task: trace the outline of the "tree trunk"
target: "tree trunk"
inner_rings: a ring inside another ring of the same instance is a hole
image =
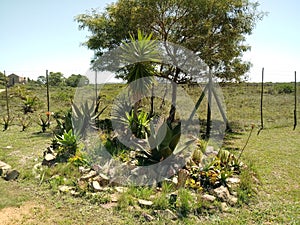
[[[173,123],[175,120],[176,109],[177,93],[177,82],[176,84],[177,80],[178,76],[179,76],[180,70],[179,68],[176,68],[176,71],[172,85],[172,103],[171,107],[167,121],[169,124]]]

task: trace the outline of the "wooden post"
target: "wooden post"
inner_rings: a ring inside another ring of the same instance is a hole
[[[6,72],[4,70],[5,85],[6,102],[7,116],[8,122],[10,119],[10,114],[9,107],[9,103],[8,88],[8,81],[6,76]]]
[[[264,86],[264,68],[262,68],[262,77],[261,92],[261,96],[260,109],[261,123],[261,127],[257,134],[258,136],[259,134],[264,128],[263,113],[263,102]]]
[[[295,70],[295,89],[294,91],[295,95],[295,99],[294,114],[294,130],[296,129],[297,125],[297,73]]]
[[[97,71],[95,71],[95,96],[96,102],[97,104],[98,96],[97,83]]]
[[[49,90],[49,81],[48,70],[46,70],[46,83],[47,91],[46,89],[47,95],[47,118],[49,122],[50,119],[50,105]]]
[[[212,98],[212,78],[211,71],[209,71],[209,75],[208,92],[208,96],[207,113],[207,117],[206,134],[206,139],[209,139],[211,130],[211,114]]]

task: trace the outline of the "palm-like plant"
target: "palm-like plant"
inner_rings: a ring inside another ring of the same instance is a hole
[[[151,40],[153,34],[147,35],[143,35],[139,29],[138,32],[138,37],[137,41],[131,34],[131,42],[129,43],[124,42],[122,48],[121,46],[122,51],[121,58],[127,66],[126,67],[127,74],[126,72],[125,78],[130,86],[130,91],[131,91],[134,104],[133,111],[134,121],[138,121],[138,111],[139,107],[142,97],[146,95],[149,91],[154,81],[153,77],[155,73],[155,67],[152,63],[159,62],[158,57],[159,55],[156,43],[155,41]],[[135,129],[136,124],[133,124],[133,128]]]

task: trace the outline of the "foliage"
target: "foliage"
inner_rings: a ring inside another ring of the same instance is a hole
[[[25,131],[31,124],[31,118],[28,116],[22,116],[24,117],[20,117],[18,118],[20,123],[22,127],[22,130],[20,131]]]
[[[57,158],[64,162],[69,160],[71,157],[75,157],[78,146],[78,137],[74,134],[72,129],[67,132],[65,131],[63,135],[61,136],[56,136],[57,143],[60,145],[58,149],[58,153]],[[76,157],[74,160],[76,161]]]
[[[249,64],[242,61],[242,54],[251,48],[245,44],[246,35],[250,35],[255,26],[256,22],[262,18],[264,14],[257,11],[258,3],[247,0],[224,0],[220,1],[208,0],[191,0],[185,1],[177,0],[171,1],[165,0],[161,1],[151,0],[132,1],[120,0],[108,6],[105,11],[101,13],[94,9],[90,14],[84,14],[78,15],[76,19],[81,29],[87,28],[91,34],[85,44],[90,49],[96,51],[96,57],[102,55],[103,52],[114,48],[130,38],[129,33],[134,33],[139,29],[148,34],[153,33],[154,38],[158,40],[171,42],[186,47],[200,56],[208,66],[217,68],[217,76],[222,79],[229,80],[237,80],[249,70]],[[166,74],[174,77],[171,79],[175,81],[178,77],[175,73]],[[183,74],[184,79],[187,77]]]
[[[71,110],[69,110],[61,117],[63,118],[56,118],[56,121],[57,125],[54,131],[54,134],[57,136],[62,136],[64,132],[69,132],[72,128],[73,130],[72,121],[72,115]]]
[[[41,75],[42,76],[38,76],[37,81],[37,83],[41,85],[45,85],[47,81],[46,82],[46,77]]]
[[[89,79],[85,76],[78,74],[79,75],[73,74],[72,75],[67,78],[66,77],[65,83],[67,86],[74,87],[81,87],[89,84]]]
[[[60,72],[50,72],[50,73],[48,77],[48,81],[50,86],[59,86],[63,84],[64,84],[65,79],[62,73]]]
[[[132,109],[130,113],[126,112],[127,122],[128,120],[129,127],[134,135],[138,138],[140,138],[144,139],[149,132],[149,125],[150,121],[148,113],[141,111],[138,114],[136,119],[134,113],[134,112]]]
[[[39,115],[39,121],[38,123],[41,127],[43,134],[50,125],[50,120],[49,120],[47,115],[45,116],[47,117],[45,117],[40,114]]]
[[[173,127],[165,122],[160,123],[162,124],[157,124],[156,130],[151,122],[150,127],[150,136],[147,135],[146,139],[149,147],[144,147],[140,146],[137,157],[141,165],[147,165],[159,162],[165,159],[173,153],[176,148],[180,138],[181,132],[181,125],[179,124]]]
[[[89,128],[96,128],[95,126],[97,123],[97,119],[98,121],[101,114],[102,114],[107,107],[105,107],[99,111],[100,101],[99,101],[95,104],[94,100],[89,106],[88,100],[84,102],[86,103],[81,103],[80,106],[75,105],[77,104],[72,104],[72,123],[74,127],[74,132],[78,135],[82,135],[80,136],[85,137],[87,133]]]
[[[6,131],[7,130],[9,126],[12,122],[14,118],[9,116],[3,116],[3,131]]]
[[[294,92],[294,86],[293,84],[289,84],[285,83],[286,84],[280,84],[276,87],[278,94],[290,94]]]
[[[214,188],[218,187],[222,185],[226,186],[228,178],[234,175],[240,174],[242,164],[233,154],[226,150],[221,149],[217,156],[204,159],[199,162],[197,157],[197,162],[193,161],[188,163],[187,168],[190,173],[189,179],[187,181],[187,186],[196,190],[200,190],[205,189]]]
[[[31,113],[33,113],[35,110],[35,106],[37,105],[38,97],[36,96],[32,97],[28,95],[27,95],[23,101],[23,105],[22,106],[24,114]]]

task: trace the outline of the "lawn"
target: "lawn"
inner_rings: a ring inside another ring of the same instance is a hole
[[[238,155],[245,144],[250,131],[251,123],[256,126],[241,159],[258,174],[260,183],[255,185],[258,194],[251,198],[249,203],[231,208],[229,212],[223,213],[219,212],[196,217],[192,216],[174,221],[164,217],[159,221],[148,222],[154,224],[167,224],[171,223],[186,224],[300,224],[300,182],[298,178],[300,171],[300,151],[299,127],[293,132],[293,94],[277,94],[278,87],[267,86],[265,97],[265,129],[257,135],[260,123],[259,100],[259,85],[251,85],[242,84],[222,86],[229,120],[234,129],[235,133],[227,135],[223,146]],[[52,134],[49,130],[42,134],[38,125],[34,123],[24,132],[20,132],[20,125],[15,121],[7,131],[1,133],[0,152],[0,160],[5,161],[21,172],[20,178],[16,181],[8,182],[0,178],[0,220],[1,224],[126,224],[147,223],[141,209],[132,207],[127,209],[105,208],[84,199],[72,197],[51,192],[45,185],[38,186],[40,181],[32,175],[32,169],[34,165],[42,160],[43,151],[51,142]],[[53,111],[63,110],[74,90],[65,91],[63,96],[58,89],[52,91]],[[112,95],[117,94],[112,86],[106,86],[107,93],[102,94],[107,97],[103,100],[107,105],[113,101]],[[44,90],[32,88],[30,93],[36,93],[43,102],[45,98]],[[20,111],[20,104],[16,97],[12,97],[13,112]],[[200,91],[196,90],[188,90],[193,99],[197,99]],[[39,107],[39,113],[47,111],[44,103]],[[0,100],[0,107],[4,106],[2,94]],[[1,107],[1,115],[3,111]]]

